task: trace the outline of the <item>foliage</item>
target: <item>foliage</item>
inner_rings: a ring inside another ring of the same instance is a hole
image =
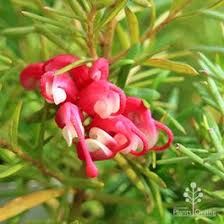
[[[144,223],[160,223],[169,224],[188,223],[224,223],[223,209],[224,157],[224,118],[224,93],[223,82],[224,78],[223,43],[224,20],[223,11],[224,1],[220,0],[172,0],[92,0],[1,0],[0,5],[0,105],[0,189],[0,220],[9,223]],[[125,155],[118,155],[114,161],[98,162],[101,173],[99,179],[91,180],[84,178],[83,167],[76,154],[74,149],[67,147],[60,134],[52,117],[56,108],[45,105],[38,92],[25,92],[19,84],[19,73],[26,64],[43,60],[60,53],[71,53],[82,57],[81,60],[88,61],[98,56],[105,56],[110,62],[110,79],[125,90],[127,94],[134,95],[143,98],[155,117],[166,123],[175,133],[175,144],[168,150],[162,153],[150,153],[142,158],[135,159]],[[215,217],[198,216],[192,217],[178,217],[173,214],[173,208],[187,206],[183,195],[185,188],[195,181],[202,189],[204,195],[201,202],[196,205],[201,209],[213,209],[216,213]],[[40,210],[33,208],[38,205]]]

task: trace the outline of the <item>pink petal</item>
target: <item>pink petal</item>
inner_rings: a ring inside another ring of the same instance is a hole
[[[88,114],[93,117],[96,113],[97,114],[103,118],[107,118],[111,115],[115,115],[121,112],[122,112],[121,107],[124,109],[124,107],[126,99],[124,92],[120,89],[116,87],[112,84],[111,83],[106,81],[100,80],[101,81],[96,81],[92,83],[81,91],[78,96],[78,103],[77,101],[78,106]]]
[[[100,58],[96,60],[93,64],[89,71],[90,77],[91,79],[95,81],[100,80],[107,80],[109,75],[109,65],[108,61],[104,58]]]

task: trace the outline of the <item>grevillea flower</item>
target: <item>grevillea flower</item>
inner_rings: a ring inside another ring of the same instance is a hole
[[[86,163],[86,173],[88,177],[95,177],[98,175],[98,171],[95,165],[92,160],[92,159],[88,150],[88,146],[85,140],[85,136],[84,129],[82,123],[82,116],[78,107],[70,102],[66,102],[59,107],[59,109],[56,114],[55,120],[58,125],[62,130],[62,134],[70,147],[74,138],[78,137],[78,140],[81,146],[82,152],[82,154]]]
[[[173,139],[173,135],[170,129],[163,124],[157,121],[156,121],[152,118],[150,110],[146,107],[145,106],[142,100],[135,97],[127,97],[126,105],[125,110],[123,114],[132,121],[139,130],[143,132],[146,137],[148,141],[148,143],[149,149],[156,150],[158,151],[163,150],[169,147],[172,143]],[[161,130],[165,132],[168,136],[168,140],[166,144],[162,146],[155,146],[156,142],[157,143],[159,131],[157,130]],[[144,153],[142,152],[137,152],[133,151],[132,153],[136,155],[141,155]]]
[[[20,74],[20,82],[23,87],[27,90],[33,90],[39,86],[39,83],[40,79],[44,72],[43,65],[45,64],[41,63],[37,63],[33,64],[30,64],[26,67],[24,68]]]
[[[68,54],[63,54],[54,57],[47,61],[44,66],[44,70],[47,72],[48,71],[55,71],[64,67],[81,59],[78,57]],[[86,85],[90,83],[89,80],[89,68],[85,65],[81,65],[79,66],[74,68],[67,72],[69,73],[69,74],[75,82],[77,87],[79,88],[83,88]]]
[[[82,90],[80,92],[78,96],[78,101],[77,105],[89,115],[92,116],[97,115],[101,117],[102,118],[106,118],[112,115],[114,115],[122,113],[125,107],[126,97],[124,93],[121,89],[110,83],[108,81],[100,80],[101,81],[96,81],[92,83]]]
[[[136,156],[144,155],[150,150],[163,150],[169,147],[173,140],[173,135],[170,129],[163,124],[152,118],[150,110],[144,105],[142,100],[135,97],[126,97],[122,90],[108,81],[109,71],[109,64],[106,59],[100,58],[93,62],[90,68],[86,65],[82,65],[72,69],[63,74],[55,75],[58,70],[80,59],[72,55],[67,54],[54,57],[44,63],[38,63],[29,65],[20,73],[20,81],[24,88],[31,90],[35,88],[40,84],[40,90],[43,97],[50,103],[60,104],[59,108],[56,114],[55,120],[57,124],[62,130],[62,134],[69,146],[75,143],[78,157],[86,162],[86,173],[88,177],[95,177],[99,174],[93,160],[106,160],[112,158],[118,153],[130,153]],[[168,138],[167,142],[161,146],[156,146],[159,136],[159,131],[163,131],[167,134]],[[83,127],[84,113],[92,119],[91,123],[87,126]]]
[[[41,78],[40,85],[41,93],[46,100],[46,101],[50,103],[54,103],[57,105],[63,102],[67,101],[74,102],[76,101],[77,93],[78,93],[77,88],[74,82],[71,78],[68,73],[66,73],[59,75],[55,75],[54,72],[50,71],[51,72],[46,72]]]
[[[109,159],[115,156],[117,152],[127,153],[140,149],[145,153],[148,149],[148,145],[147,140],[145,136],[129,119],[122,115],[116,115],[118,116],[113,116],[106,119],[102,119],[99,117],[95,117],[88,128],[89,130],[89,135],[86,141],[93,160],[102,160]],[[84,160],[84,157],[82,153],[82,146],[79,144],[77,148],[79,157],[80,159]]]

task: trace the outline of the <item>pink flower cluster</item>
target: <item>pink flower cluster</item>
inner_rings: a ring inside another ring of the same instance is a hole
[[[114,157],[118,152],[126,154],[129,153],[136,156],[142,156],[150,150],[154,150],[158,151],[166,149],[170,146],[173,140],[173,135],[170,129],[163,124],[152,118],[150,111],[144,104],[142,100],[135,97],[127,97],[123,91],[112,83],[108,81],[109,71],[109,65],[106,59],[100,58],[93,62],[91,67],[84,65],[74,68],[63,74],[57,75],[56,71],[80,59],[72,55],[59,55],[43,63],[30,64],[20,73],[20,81],[22,86],[28,90],[33,90],[38,87],[45,100],[49,103],[58,105],[58,107],[55,118],[58,127],[62,129],[62,134],[69,146],[75,143],[78,157],[86,163],[86,173],[88,177],[97,177],[98,171],[93,161],[100,160],[106,160]],[[168,137],[167,143],[161,146],[156,146],[158,139],[159,131],[165,132]],[[89,124],[85,125],[85,119],[90,119]]]

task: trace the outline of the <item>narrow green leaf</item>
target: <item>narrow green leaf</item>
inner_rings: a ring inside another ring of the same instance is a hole
[[[219,108],[221,113],[222,113],[223,116],[224,114],[224,101],[220,93],[216,84],[214,80],[210,78],[208,78],[208,86],[211,93],[213,97]]]
[[[166,185],[164,181],[155,173],[149,170],[149,169],[142,166],[131,158],[127,160],[137,169],[137,170],[148,178],[149,178],[150,182],[152,180],[154,182],[160,187],[162,188],[166,188]]]
[[[1,150],[0,157],[1,159],[7,163],[12,164],[14,161],[15,163],[15,154],[9,151],[5,150]]]
[[[138,20],[135,14],[127,7],[125,9],[126,18],[127,18],[128,25],[131,41],[131,45],[133,45],[137,43],[138,41],[139,43],[139,27]]]
[[[103,15],[101,20],[100,20],[98,24],[96,24],[95,29],[96,30],[97,30],[105,25],[113,19],[124,7],[127,3],[129,1],[125,0],[117,0],[115,4],[110,7],[106,9]]]
[[[10,69],[11,67],[4,65],[0,65],[0,72],[2,72]]]
[[[194,153],[193,152],[182,145],[181,144],[177,144],[177,150],[178,150],[182,153],[187,156],[193,161],[199,164],[207,169],[214,174],[218,176],[223,180],[224,180],[224,172],[220,171],[219,169],[212,165],[206,162],[200,157]]]
[[[166,59],[160,58],[151,58],[144,62],[143,65],[155,67],[164,69],[172,71],[179,73],[193,75],[198,75],[198,72],[192,67],[190,65],[179,62],[171,61]]]
[[[12,60],[9,58],[5,56],[1,55],[0,56],[0,62],[2,62],[6,64],[11,65],[12,64]]]
[[[94,5],[97,9],[101,9],[105,7],[108,7],[115,3],[115,0],[92,0],[92,5]]]
[[[119,61],[115,63],[110,66],[110,69],[115,69],[121,67],[125,65],[130,65],[134,64],[134,60],[132,59],[123,59],[119,60]]]
[[[22,101],[20,101],[17,105],[14,112],[10,122],[10,131],[9,135],[10,137],[10,141],[13,147],[17,147],[18,131],[20,117],[22,106]]]
[[[9,167],[7,166],[3,172],[1,169],[0,175],[0,179],[8,177],[16,173],[20,170],[26,166],[25,164],[21,163],[17,164],[14,165]]]
[[[154,109],[164,115],[164,114],[166,115],[168,120],[180,131],[184,134],[186,134],[186,132],[183,126],[173,117],[163,109],[159,107],[154,107],[156,108],[152,108]]]
[[[203,72],[212,77],[219,80],[224,81],[224,72],[220,69],[214,64],[204,55],[200,53],[199,53],[201,60],[199,60],[199,64],[200,64],[203,70]]]
[[[182,157],[171,158],[167,159],[157,160],[157,165],[168,165],[172,164],[179,163],[183,164],[184,161],[189,161],[190,159],[190,158],[186,156],[182,156]]]
[[[130,46],[130,41],[128,35],[128,33],[123,29],[121,24],[119,22],[116,27],[116,32],[118,36],[118,38],[120,42],[121,46],[123,50],[127,50]]]
[[[84,19],[85,21],[86,19],[86,17],[84,11],[83,12],[82,8],[79,3],[75,0],[64,0],[71,8],[73,10],[74,14],[79,16],[79,17]]]
[[[40,21],[38,22],[42,22],[53,25],[64,28],[65,26],[65,24],[56,20],[55,20],[42,16],[29,12],[25,11],[22,11],[22,13],[23,15],[35,20]]]
[[[117,163],[124,171],[130,180],[134,185],[137,189],[145,195],[149,194],[148,193],[143,183],[136,172],[135,171],[130,165],[126,159],[120,154],[117,154],[114,158],[114,159]]]
[[[215,132],[214,128],[209,126],[208,120],[206,115],[203,115],[203,120],[205,124],[207,130],[209,134],[211,140],[217,152],[222,153],[224,152],[224,149],[222,143],[222,139],[219,138],[216,131]]]
[[[124,88],[126,84],[126,82],[128,78],[129,72],[132,66],[133,65],[127,64],[129,65],[126,65],[122,67],[118,77],[117,85],[122,88]],[[136,44],[134,45],[129,49],[126,59],[135,59],[135,58],[139,52],[140,50],[140,44]]]
[[[144,79],[145,82],[145,79],[149,78],[154,75],[156,75],[162,72],[162,70],[160,69],[154,68],[156,69],[152,69],[137,73],[130,77],[129,82],[130,83],[134,83],[136,82]]]
[[[177,14],[175,13],[186,7],[192,0],[173,0],[172,3],[171,9],[170,11],[170,15]]]
[[[85,0],[78,0],[78,1],[80,5],[84,11],[89,12],[90,10],[90,6],[91,8],[90,2]]]
[[[32,1],[18,0],[11,0],[13,4],[15,4],[17,6],[21,7],[25,7],[29,9],[37,11],[38,10],[38,6]]]
[[[220,7],[224,5],[224,1],[222,0],[218,0],[218,1],[214,3],[210,6],[209,5],[209,9],[214,9]]]
[[[23,27],[7,28],[2,30],[1,33],[3,35],[7,35],[11,36],[12,34],[12,36],[17,35],[23,35],[31,33],[35,31],[35,30],[34,26],[25,26],[27,27]]]
[[[44,35],[46,37],[51,41],[56,44],[59,48],[61,48],[66,51],[71,53],[70,48],[67,42],[62,39],[57,35],[50,31],[46,28],[42,26],[38,25],[35,25],[36,30],[40,33]]]
[[[140,6],[145,7],[151,7],[152,6],[152,2],[151,4],[150,0],[132,0],[134,3]]]
[[[160,190],[157,185],[153,184],[155,183],[150,183],[152,184],[152,189],[154,193],[155,201],[156,199],[156,204],[158,208],[161,220],[164,220],[164,208],[161,194]]]
[[[128,87],[126,88],[125,89],[125,93],[129,96],[134,96],[144,99],[149,102],[152,102],[154,100],[158,100],[160,97],[160,93],[153,89],[143,88],[132,88]]]
[[[78,16],[70,13],[70,12],[67,11],[69,10],[64,11],[66,10],[57,9],[50,7],[46,6],[43,8],[47,11],[54,13],[58,15],[72,19],[82,20],[81,21],[85,19],[83,18]]]
[[[176,82],[182,82],[184,81],[184,77],[162,77],[162,75],[170,74],[169,73],[169,71],[164,71],[164,72],[159,75],[161,75],[161,79],[155,80],[152,79],[144,81],[145,80],[138,82],[132,83],[128,86],[132,87],[136,87],[140,88],[152,86],[153,88],[157,88],[158,85],[162,83],[170,83],[172,84]],[[157,78],[160,76],[156,77]]]
[[[221,21],[224,21],[224,17],[223,13],[211,10],[201,10],[201,13],[207,16],[208,17]]]

